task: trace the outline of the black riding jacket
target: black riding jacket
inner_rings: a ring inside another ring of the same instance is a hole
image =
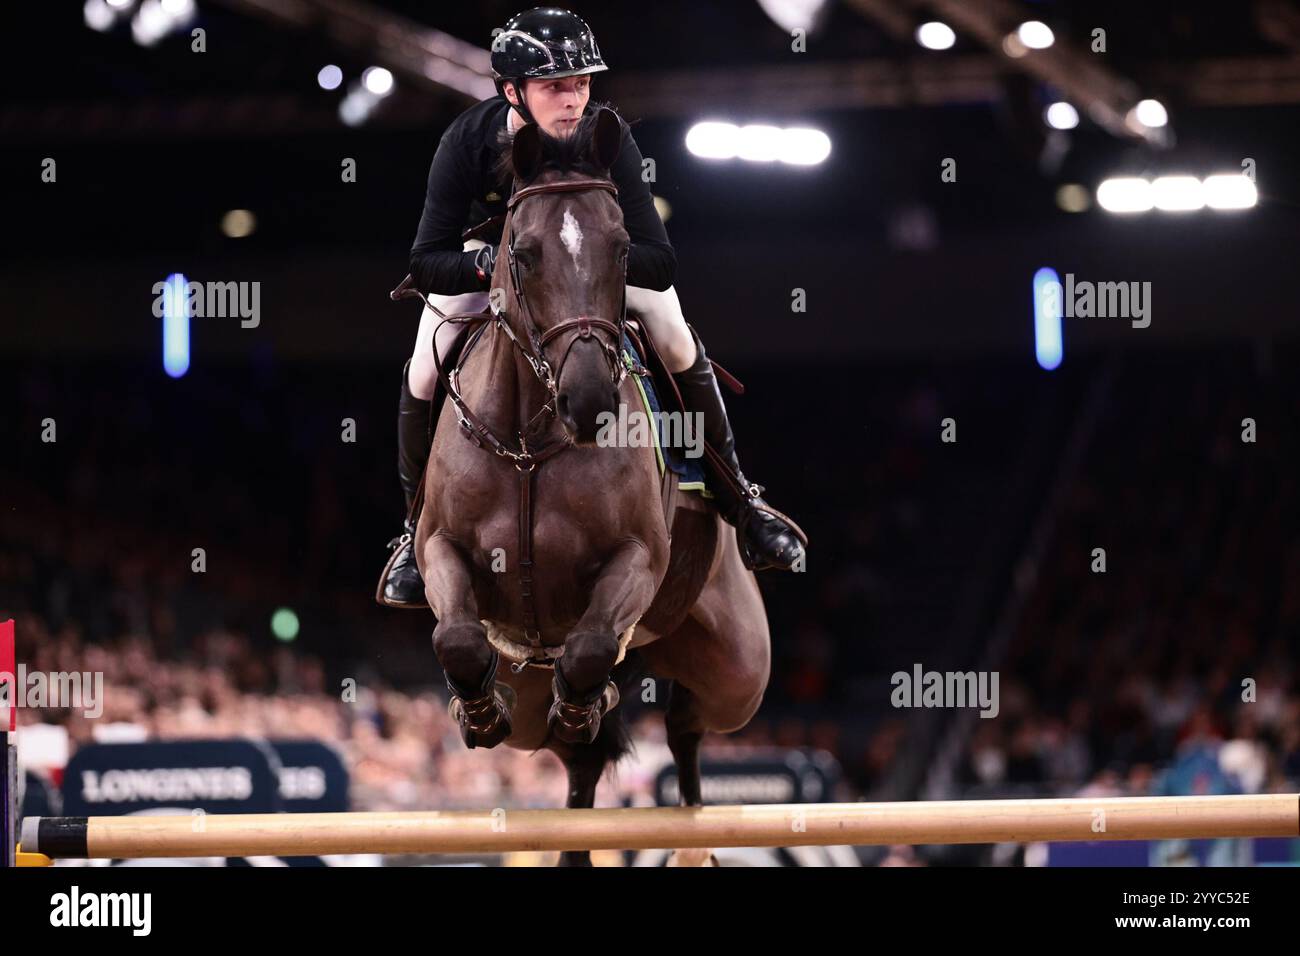
[[[463,252],[462,230],[505,211],[510,188],[500,186],[493,168],[501,149],[497,134],[505,128],[510,105],[499,95],[475,105],[455,119],[442,136],[430,168],[425,203],[409,264],[417,288],[425,292],[448,295],[484,290],[474,266],[475,252]],[[610,174],[619,191],[618,200],[631,241],[627,271],[628,285],[663,291],[672,286],[677,261],[661,219],[655,209],[650,189],[641,176],[642,156],[627,125],[623,122],[622,146]],[[494,245],[501,241],[500,227],[481,238]]]

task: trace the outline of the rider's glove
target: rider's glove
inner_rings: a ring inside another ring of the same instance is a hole
[[[475,271],[484,289],[489,286],[497,257],[497,247],[488,243],[476,252],[474,259]]]

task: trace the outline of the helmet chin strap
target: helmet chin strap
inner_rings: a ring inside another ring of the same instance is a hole
[[[523,81],[512,81],[515,89],[518,102],[513,108],[517,110],[526,123],[531,123],[539,125],[526,104],[524,97]]]

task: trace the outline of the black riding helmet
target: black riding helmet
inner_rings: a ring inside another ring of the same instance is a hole
[[[504,82],[511,81],[515,83],[520,103],[517,109],[527,122],[536,122],[524,100],[523,81],[527,79],[558,78],[584,75],[607,70],[593,33],[585,21],[569,11],[555,7],[536,7],[512,17],[494,38],[491,49],[491,63],[498,93],[504,97]]]

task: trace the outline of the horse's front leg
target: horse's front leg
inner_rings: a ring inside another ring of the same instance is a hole
[[[499,655],[488,643],[485,630],[480,621],[472,583],[472,572],[465,558],[452,542],[437,534],[424,541],[422,569],[427,599],[438,620],[433,636],[435,653],[446,674],[447,685],[452,695],[448,712],[458,724],[466,747],[493,747],[509,736],[512,730],[510,712],[514,704],[514,692],[507,684],[495,682]]]
[[[639,540],[627,539],[618,552],[603,567],[593,589],[591,602],[575,628],[566,638],[563,653],[555,665],[554,700],[547,718],[553,733],[562,740],[574,743],[591,743],[597,736],[602,715],[618,703],[618,691],[609,678],[617,657],[619,637],[639,619],[652,602],[658,583],[653,572],[650,550]]]

